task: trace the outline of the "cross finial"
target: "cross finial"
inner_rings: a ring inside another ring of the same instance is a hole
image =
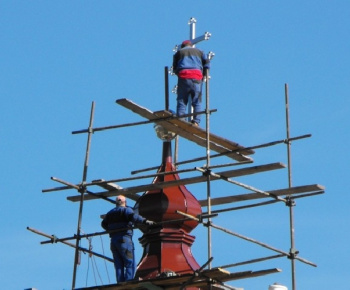
[[[190,26],[190,30],[189,41],[190,39],[193,45],[194,45],[197,43],[205,40],[209,40],[210,36],[211,38],[211,34],[210,32],[206,32],[202,35],[196,38],[196,24],[197,20],[193,17],[191,17],[188,23]],[[175,52],[182,46],[177,44],[173,50]]]

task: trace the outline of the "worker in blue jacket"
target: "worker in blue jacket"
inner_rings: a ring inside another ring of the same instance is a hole
[[[135,213],[131,207],[126,206],[126,200],[125,196],[119,195],[116,199],[116,207],[109,211],[104,218],[101,225],[105,230],[110,231],[109,235],[111,239],[110,247],[113,254],[117,283],[131,280],[134,278],[135,270],[134,244],[132,239],[133,233],[133,224],[145,224],[150,226],[156,224]]]
[[[173,57],[173,70],[178,77],[177,92],[177,115],[180,116],[186,114],[186,109],[190,95],[192,98],[192,105],[194,114],[201,111],[201,101],[203,77],[206,73],[206,70],[210,68],[210,61],[204,52],[194,47],[193,46],[190,40],[184,40],[181,45],[181,49],[176,52]],[[200,115],[194,115],[192,121],[193,124],[198,126],[200,122]]]

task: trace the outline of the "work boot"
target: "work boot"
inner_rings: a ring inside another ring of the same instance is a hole
[[[198,126],[200,125],[196,122],[192,120],[191,122],[194,126]]]

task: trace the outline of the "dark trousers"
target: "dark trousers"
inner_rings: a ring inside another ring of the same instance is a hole
[[[177,97],[177,116],[181,116],[187,113],[186,109],[190,96],[192,100],[193,113],[201,111],[201,105],[202,85],[202,81],[191,79],[186,79],[178,78]],[[192,120],[199,124],[200,122],[200,115],[194,115]]]
[[[133,240],[132,242],[132,237],[128,236],[120,237],[121,236],[116,236],[111,238],[111,244],[110,246],[113,256],[117,282],[122,282],[131,280],[134,278],[135,270],[134,247]]]

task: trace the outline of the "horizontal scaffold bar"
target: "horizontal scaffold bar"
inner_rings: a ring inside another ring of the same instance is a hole
[[[122,189],[119,185],[113,183],[117,182],[121,182],[130,181],[148,178],[153,178],[159,176],[163,176],[167,175],[183,173],[196,171],[196,168],[191,168],[187,169],[179,170],[163,172],[145,175],[123,178],[108,180],[98,179],[93,181],[89,183],[85,183],[84,186],[88,187],[89,186],[99,186],[109,190],[113,189]],[[60,187],[56,187],[47,189],[43,189],[42,192],[45,193],[55,191],[65,190],[75,188],[81,186],[79,183],[74,185],[64,186]],[[251,163],[251,161],[243,161],[243,162],[224,164],[220,165],[210,166],[209,169],[224,167],[235,166],[244,164]],[[51,179],[56,181],[59,179],[55,177],[51,177]]]
[[[309,134],[305,134],[305,135],[298,136],[287,139],[284,139],[270,142],[252,146],[246,147],[243,149],[247,150],[252,150],[264,148],[271,146],[288,143],[294,141],[302,139],[311,137],[313,135]],[[191,159],[178,162],[177,162],[173,165],[177,166],[181,165],[195,162],[200,161],[207,160],[208,156],[202,156],[204,157],[199,157]],[[210,155],[210,159],[211,159],[224,156],[230,153],[236,152],[240,152],[242,149],[235,149],[237,150],[229,151],[223,151],[225,152]],[[155,166],[147,168],[132,171],[131,174],[135,174],[140,173],[146,171],[155,170],[159,168],[159,166]],[[246,161],[241,161],[237,164],[251,163],[254,161],[252,160],[244,160]]]
[[[122,194],[132,199],[137,200],[139,196],[136,193],[154,190],[157,190],[169,187],[192,184],[203,182],[207,181],[207,177],[203,175],[201,176],[188,178],[172,181],[164,182],[160,182],[156,183],[137,186],[115,190],[96,193],[93,195],[85,195],[84,200],[89,200],[98,198],[99,195],[106,197],[114,196]],[[285,164],[278,162],[277,163],[265,164],[266,165],[255,166],[239,169],[221,172],[219,174],[226,177],[234,177],[255,174],[261,172],[285,168]],[[75,202],[80,200],[80,195],[78,196],[70,196],[66,198],[69,200]],[[220,179],[214,176],[210,178],[212,181]]]
[[[323,191],[325,188],[324,186],[316,184],[311,184],[313,185],[307,185],[287,188],[283,189],[273,190],[269,190],[268,192],[276,196],[284,196],[303,193],[319,191]],[[219,205],[224,204],[244,201],[257,199],[266,197],[268,197],[259,193],[247,193],[245,194],[235,195],[215,198],[211,199],[211,205]],[[199,201],[201,205],[202,206],[207,206],[207,200],[201,200]]]
[[[156,118],[151,120],[145,121],[136,122],[114,125],[99,127],[88,129],[84,129],[73,131],[72,130],[72,134],[79,134],[92,132],[93,133],[106,130],[122,128],[134,126],[147,124],[154,123],[159,121],[163,121],[173,119],[180,118],[175,115],[170,115],[172,116],[162,117]],[[181,116],[181,118],[204,114],[206,113],[206,111],[202,111],[195,114],[194,113]],[[209,113],[213,113],[217,111],[217,109],[211,109]]]
[[[61,240],[56,237],[57,236],[47,234],[37,230],[30,227],[27,227],[27,231],[28,230],[39,235],[49,238],[50,240],[50,241],[46,243],[55,243],[59,242],[74,248],[76,248],[76,245],[68,242],[65,240]],[[95,252],[85,248],[79,246],[78,249],[81,251],[85,253],[85,252],[98,257],[102,258],[111,262],[113,262],[113,259],[110,258]],[[40,244],[44,244],[43,242]]]

